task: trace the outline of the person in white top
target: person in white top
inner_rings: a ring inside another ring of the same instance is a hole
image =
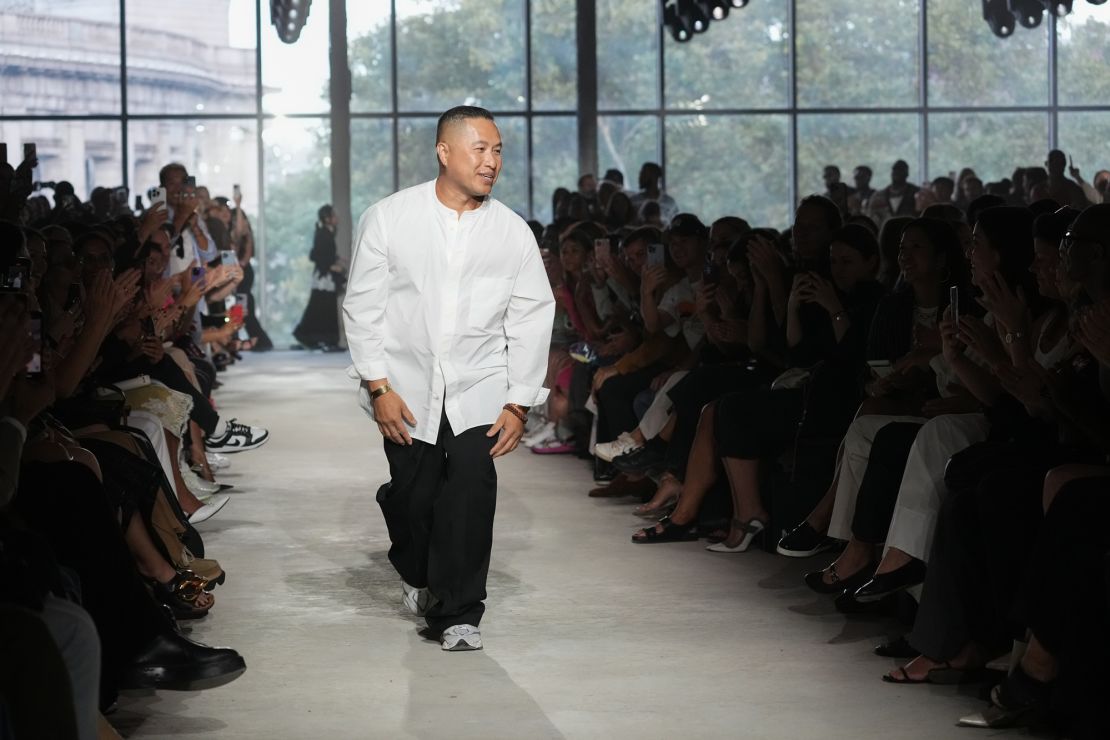
[[[404,600],[413,613],[423,614],[445,650],[481,649],[478,627],[484,609],[496,494],[494,459],[515,449],[523,433],[528,408],[546,401],[545,380],[555,304],[535,238],[525,221],[490,195],[502,167],[502,141],[492,115],[483,109],[463,105],[441,115],[436,136],[439,177],[395,194],[368,208],[359,222],[344,304],[345,330],[353,362],[349,375],[360,380],[360,402],[382,432],[391,478],[377,493],[391,539],[390,560],[401,575]]]

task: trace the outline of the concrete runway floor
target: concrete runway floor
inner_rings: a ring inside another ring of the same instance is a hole
[[[593,479],[586,464],[569,456],[537,456],[522,448],[499,462],[499,499],[482,652],[445,653],[417,633],[422,623],[402,610],[398,578],[386,558],[388,539],[373,493],[388,477],[379,433],[357,406],[345,354],[278,352],[248,357],[221,376],[227,385],[216,393],[221,414],[269,428],[271,441],[255,451],[237,454],[221,480],[235,485],[231,502],[218,516],[199,526],[209,552],[229,573],[210,616],[187,628],[193,639],[239,649],[249,668],[230,685],[202,692],[125,695],[111,720],[129,738],[446,739],[890,738],[900,740],[997,736],[1002,733],[956,728],[956,719],[983,706],[977,687],[897,686],[879,681],[897,662],[872,655],[871,647],[900,630],[893,620],[875,617],[847,618],[802,584],[802,573],[827,564],[822,556],[800,562],[753,550],[745,554],[707,554],[702,543],[631,545],[629,535],[644,522],[631,514],[632,501],[586,498]]]

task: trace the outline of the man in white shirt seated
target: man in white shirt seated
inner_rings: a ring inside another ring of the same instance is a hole
[[[391,538],[390,560],[401,575],[404,602],[414,613],[422,614],[444,650],[471,650],[483,647],[478,626],[484,610],[496,495],[495,458],[514,450],[521,438],[528,408],[546,401],[545,379],[555,303],[534,235],[523,219],[490,195],[502,167],[501,137],[492,115],[484,109],[464,106],[448,110],[440,119],[435,140],[440,172],[437,179],[396,193],[367,209],[359,222],[344,307],[347,340],[353,360],[352,376],[360,379],[360,401],[382,432],[392,480],[376,494]]]

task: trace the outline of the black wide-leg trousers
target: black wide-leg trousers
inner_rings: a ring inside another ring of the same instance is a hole
[[[498,437],[486,437],[490,425],[476,427],[455,435],[444,413],[435,445],[414,439],[410,446],[384,440],[392,480],[379,489],[376,497],[384,516],[391,541],[389,559],[405,582],[414,587],[427,588],[437,601],[425,615],[429,628],[437,633],[457,624],[479,625],[484,611],[485,589],[490,560],[496,499],[496,472],[490,452]]]

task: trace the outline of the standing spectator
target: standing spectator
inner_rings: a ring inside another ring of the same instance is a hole
[[[920,189],[908,181],[909,173],[909,165],[903,160],[897,160],[891,167],[891,184],[878,192],[889,207],[889,215],[898,216],[910,216],[914,215],[916,193]]]
[[[642,165],[639,175],[639,185],[640,191],[631,196],[631,202],[637,212],[644,214],[643,207],[646,202],[653,201],[659,203],[660,217],[660,222],[667,226],[678,212],[678,208],[674,199],[662,190],[663,170],[661,166],[652,162],[646,162]],[[648,222],[645,216],[643,221]]]
[[[1068,206],[1081,210],[1090,205],[1082,187],[1065,176],[1068,163],[1064,152],[1054,149],[1049,152],[1045,163],[1048,173],[1046,196],[1062,206]]]
[[[824,196],[833,201],[845,216],[849,214],[850,200],[851,196],[855,195],[855,190],[841,181],[841,173],[838,167],[834,165],[826,165],[823,172],[823,178],[825,185]]]
[[[859,165],[853,171],[853,179],[855,187],[855,195],[850,201],[850,205],[853,213],[862,213],[866,211],[871,197],[875,191],[871,185],[871,181],[873,173],[870,167],[865,165]]]

